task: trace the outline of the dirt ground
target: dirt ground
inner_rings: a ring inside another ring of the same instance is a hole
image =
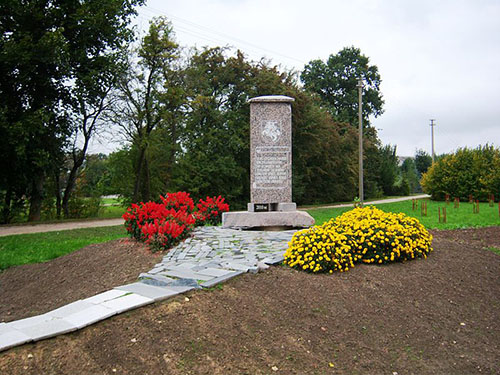
[[[116,286],[136,281],[138,276],[142,272],[147,272],[152,266],[160,261],[162,257],[160,253],[153,254],[142,244],[125,238],[101,244],[90,245],[82,249],[45,263],[31,264],[10,268],[0,274],[0,322],[6,322],[44,313],[61,306],[108,290]]]
[[[120,315],[73,333],[19,347],[0,353],[0,374],[344,374],[500,374],[500,256],[483,248],[492,246],[500,248],[500,227],[435,232],[434,251],[428,259],[382,266],[360,265],[344,274],[313,275],[278,266],[256,275],[245,274],[209,291],[197,291]],[[62,304],[56,295],[68,288],[59,284],[59,280],[69,278],[75,272],[82,272],[90,279],[103,277],[95,274],[95,267],[101,260],[98,255],[116,251],[114,247],[131,249],[122,258],[134,257],[133,244],[115,241],[95,246],[93,261],[87,261],[85,256],[65,263],[57,278],[48,277],[37,284],[53,292],[42,295],[27,291],[36,288],[19,275],[23,270],[13,269],[0,274],[0,304],[3,318],[8,310],[9,317],[25,315],[27,311],[19,301],[12,305],[3,295],[13,289],[32,303],[31,311],[39,311]],[[68,294],[80,298],[93,291],[88,285],[80,292],[78,282]],[[131,268],[121,266],[116,262],[110,269],[117,273]],[[144,249],[136,248],[140,256],[154,262]],[[9,273],[18,273],[17,284],[12,287]],[[127,279],[136,277],[146,267],[122,278]],[[45,273],[36,268],[36,278]],[[51,267],[56,260],[39,267]]]

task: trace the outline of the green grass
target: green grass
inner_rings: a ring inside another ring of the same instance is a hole
[[[35,263],[44,262],[69,253],[88,245],[96,243],[100,243],[127,236],[124,226],[115,226],[111,227],[89,228],[53,232],[26,234],[0,237],[0,271],[13,266],[31,263]]]
[[[500,226],[500,218],[498,210],[498,202],[491,208],[488,203],[480,203],[480,210],[479,214],[473,214],[472,204],[468,203],[460,203],[459,208],[455,208],[452,201],[447,206],[445,202],[439,202],[427,200],[427,216],[421,216],[420,208],[417,210],[412,210],[412,200],[393,203],[385,203],[375,204],[375,206],[386,212],[403,213],[416,218],[428,229],[452,229],[474,227]],[[346,208],[310,209],[306,211],[315,218],[316,224],[320,224],[347,211],[352,210],[351,206]],[[439,223],[438,218],[438,208],[446,207],[447,211],[447,223]]]
[[[120,201],[116,198],[101,198],[101,204],[118,205],[120,205]]]
[[[125,212],[126,210],[127,209],[121,206],[103,206],[99,211],[98,218],[103,219],[120,218]]]
[[[498,255],[500,255],[500,248],[497,248],[492,246],[490,247],[486,247],[485,249],[489,250],[497,254]]]

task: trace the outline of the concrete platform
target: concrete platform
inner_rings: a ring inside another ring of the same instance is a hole
[[[258,212],[239,211],[235,212],[225,212],[222,216],[222,228],[245,229],[273,227],[304,228],[314,225],[314,220],[307,212],[299,211],[286,211],[282,212],[278,211],[264,212]]]

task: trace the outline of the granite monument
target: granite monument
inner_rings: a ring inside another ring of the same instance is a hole
[[[292,127],[291,104],[295,99],[285,96],[261,96],[250,99],[250,185],[251,201],[246,212],[233,212],[223,213],[223,227],[241,228],[272,227],[307,227],[314,224],[314,220],[307,212],[296,211],[296,205],[292,200]]]

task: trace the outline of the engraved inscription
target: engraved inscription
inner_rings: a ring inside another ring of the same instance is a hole
[[[256,150],[254,162],[254,187],[262,189],[280,189],[289,187],[288,186],[290,152],[290,147],[282,146],[269,146],[267,147],[256,147]]]
[[[269,211],[269,204],[255,204],[254,208],[254,212],[265,212]]]

